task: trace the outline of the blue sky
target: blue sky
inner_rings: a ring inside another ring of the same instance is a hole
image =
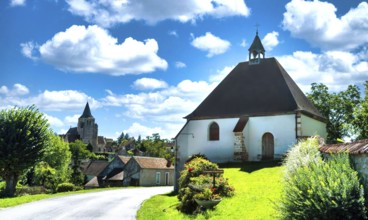
[[[87,101],[99,127],[99,135],[115,138],[123,131],[137,137],[140,133],[143,138],[156,132],[165,138],[173,138],[185,123],[183,117],[191,113],[235,65],[248,59],[248,49],[258,28],[260,37],[266,49],[266,57],[276,57],[304,92],[308,92],[312,82],[324,83],[333,91],[340,91],[352,83],[361,87],[368,76],[368,2],[349,0],[327,1],[281,0],[191,0],[185,1],[157,0],[1,0],[0,5],[0,109],[34,104],[46,115],[54,131],[61,134],[76,125]]]

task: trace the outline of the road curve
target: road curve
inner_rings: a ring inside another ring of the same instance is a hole
[[[128,188],[96,192],[66,196],[42,200],[10,208],[4,209],[0,211],[0,219],[4,220],[71,220],[76,219],[80,220],[101,219],[121,219],[125,220],[132,219],[136,219],[136,214],[143,201],[155,195],[167,193],[172,191],[174,187],[170,186],[171,187],[150,187]]]

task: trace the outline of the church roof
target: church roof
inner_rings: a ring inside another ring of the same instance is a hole
[[[80,118],[86,118],[93,117],[90,110],[89,104],[87,101],[87,103],[84,110],[82,116],[81,114]]]
[[[227,76],[208,96],[192,113],[185,117],[187,120],[196,119],[208,119],[253,116],[261,116],[281,114],[292,113],[299,111],[324,122],[325,119],[312,104],[280,64],[275,58],[262,59],[258,65],[250,65],[249,62],[240,62]]]

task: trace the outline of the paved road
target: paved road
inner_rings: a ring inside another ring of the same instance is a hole
[[[0,211],[0,219],[3,220],[51,220],[49,219],[56,220],[71,220],[76,219],[80,220],[87,219],[117,219],[125,220],[136,219],[136,213],[143,201],[154,195],[166,193],[172,191],[174,187],[149,187],[145,188],[128,188],[116,190],[112,190],[89,193],[73,195],[61,197],[42,200],[6,209]]]

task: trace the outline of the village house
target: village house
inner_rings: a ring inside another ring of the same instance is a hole
[[[205,155],[212,161],[216,163],[269,160],[280,159],[298,139],[316,135],[326,138],[326,120],[304,94],[281,65],[276,58],[265,58],[265,51],[257,32],[256,36],[249,49],[249,61],[239,63],[202,102],[193,112],[186,116],[187,122],[175,137],[177,149],[176,178],[178,178],[178,173],[183,169],[184,163],[191,155],[200,153]]]

